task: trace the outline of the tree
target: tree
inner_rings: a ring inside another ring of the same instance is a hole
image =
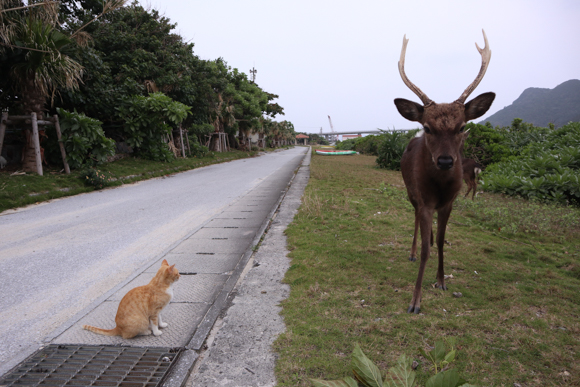
[[[205,99],[209,86],[203,81],[208,70],[207,64],[193,54],[193,44],[184,43],[182,37],[172,32],[176,25],[155,10],[147,11],[135,2],[129,6],[123,7],[108,14],[85,28],[93,38],[91,47],[79,48],[75,54],[75,58],[86,67],[84,81],[77,92],[62,93],[61,105],[69,109],[76,108],[104,122],[108,136],[121,140],[121,123],[114,108],[136,95],[146,96],[150,93],[162,92],[173,100],[184,104],[193,109],[190,120],[187,124],[207,122],[207,112],[208,106]],[[87,19],[93,16],[90,8],[85,15],[71,7],[71,12]]]
[[[3,23],[0,32],[0,42],[2,58],[2,68],[8,70],[11,76],[7,82],[2,85],[2,94],[13,100],[11,105],[25,114],[35,113],[41,120],[45,110],[45,104],[49,96],[53,100],[58,88],[70,90],[77,88],[82,78],[83,66],[69,56],[71,46],[86,40],[87,34],[81,33],[82,27],[70,35],[66,35],[58,29],[58,15],[55,3],[51,1],[25,6],[20,2],[8,0],[0,0],[0,13]],[[24,129],[25,136],[23,170],[28,171],[35,171],[35,157],[30,129]],[[123,1],[113,0],[104,4],[104,9],[111,10],[123,5]],[[18,99],[18,105],[14,103]]]

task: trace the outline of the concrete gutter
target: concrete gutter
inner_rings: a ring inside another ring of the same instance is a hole
[[[279,206],[271,225],[258,249],[246,265],[247,274],[241,276],[236,287],[230,296],[231,305],[216,322],[199,354],[193,371],[186,386],[202,386],[259,387],[274,386],[276,382],[274,371],[276,355],[271,349],[272,343],[285,329],[283,318],[278,314],[281,310],[280,303],[289,296],[290,287],[281,282],[290,265],[290,261],[287,256],[285,229],[292,221],[301,203],[301,199],[310,175],[310,153],[309,151]],[[167,384],[175,387],[180,384]]]

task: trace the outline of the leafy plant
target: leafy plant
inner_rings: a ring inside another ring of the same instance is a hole
[[[465,145],[464,152],[465,157],[472,159],[485,166],[493,163],[498,162],[512,154],[508,146],[506,146],[505,132],[498,128],[494,128],[490,125],[483,125],[470,122],[466,126],[466,131],[468,135]]]
[[[427,352],[422,348],[419,349],[422,355],[433,363],[433,367],[436,375],[437,374],[448,367],[450,363],[454,361],[456,353],[455,346],[456,338],[449,338],[447,342],[451,347],[449,352],[446,352],[446,347],[444,341],[436,341],[435,346],[431,351]]]
[[[340,380],[328,381],[317,379],[311,379],[314,387],[412,387],[416,386],[416,376],[413,367],[413,360],[404,354],[400,355],[395,366],[390,368],[385,375],[384,379],[379,369],[363,352],[358,344],[356,344],[351,359],[351,366],[353,377],[346,377]],[[456,350],[452,348],[451,351],[446,353],[446,348],[444,343],[441,341],[436,343],[435,348],[427,353],[421,349],[423,355],[434,363],[436,374],[427,380],[426,387],[474,387],[461,378],[455,369],[446,370],[446,367],[455,360]]]
[[[102,123],[95,119],[88,117],[82,113],[73,112],[69,112],[63,109],[57,109],[59,116],[59,120],[62,133],[62,142],[65,148],[67,156],[67,161],[71,168],[79,168],[84,165],[94,165],[102,163],[106,161],[108,157],[114,155],[115,151],[115,144],[113,140],[106,137],[101,127]],[[57,136],[51,136],[53,139]],[[55,148],[56,144],[52,147]]]
[[[97,169],[93,168],[89,168],[81,173],[81,178],[86,184],[94,187],[97,189],[102,189],[109,185],[113,181],[109,173],[101,171]]]
[[[489,166],[483,176],[482,186],[487,191],[503,193],[512,196],[521,196],[525,198],[545,202],[556,202],[562,204],[569,204],[580,205],[580,124],[572,123],[546,135],[542,142],[531,142],[521,151],[518,157],[513,156],[502,162]]]
[[[404,134],[400,132],[390,132],[382,135],[383,140],[378,149],[378,153],[376,162],[379,167],[394,170],[400,170],[400,161],[403,154],[410,139],[409,135]]]
[[[182,103],[174,101],[162,93],[158,92],[145,97],[137,95],[133,96],[117,109],[120,117],[124,122],[123,128],[126,141],[129,146],[133,147],[141,157],[157,161],[171,161],[174,157],[167,144],[167,140],[171,130],[169,123],[177,125],[186,118],[191,109]]]

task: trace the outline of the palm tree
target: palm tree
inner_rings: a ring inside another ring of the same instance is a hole
[[[124,4],[125,0],[112,0],[104,4],[103,12],[69,36],[56,29],[58,23],[57,2],[51,1],[24,6],[8,8],[9,0],[0,0],[0,21],[2,25],[0,32],[0,50],[4,51],[11,50],[15,58],[11,66],[10,73],[15,93],[21,97],[21,108],[24,114],[36,113],[38,118],[43,119],[45,102],[50,97],[52,102],[57,88],[75,89],[82,80],[83,69],[80,64],[67,55],[67,50],[75,43],[86,43],[89,35],[81,31],[85,26],[104,14],[120,7]],[[35,158],[30,129],[25,129],[25,139],[23,158],[23,170],[28,171],[35,171]],[[19,3],[11,0],[10,4]]]
[[[225,133],[225,127],[231,126],[235,124],[234,107],[230,99],[224,99],[221,93],[217,93],[217,101],[214,105],[214,108],[210,119],[216,131],[213,133],[209,147],[209,150],[221,152],[228,151],[222,145],[220,133]]]

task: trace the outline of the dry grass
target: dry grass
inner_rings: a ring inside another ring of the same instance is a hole
[[[400,173],[376,169],[373,157],[360,156],[312,157],[311,179],[304,195],[302,207],[287,232],[293,263],[284,280],[291,285],[291,296],[282,304],[287,330],[277,341],[276,348],[280,355],[277,371],[279,385],[310,386],[309,378],[337,379],[348,375],[350,358],[355,342],[359,342],[363,350],[381,369],[387,370],[403,352],[422,363],[418,370],[420,384],[424,384],[430,373],[418,351],[447,336],[457,337],[460,351],[456,365],[461,375],[474,384],[485,386],[562,386],[580,385],[579,341],[580,289],[580,210],[541,205],[491,194],[482,194],[474,201],[458,198],[446,236],[446,274],[452,274],[447,292],[433,288],[430,282],[435,282],[436,252],[428,263],[423,286],[422,315],[405,314],[417,274],[418,264],[407,261],[413,232],[413,210],[407,200]],[[461,292],[464,297],[454,298],[451,292]]]

